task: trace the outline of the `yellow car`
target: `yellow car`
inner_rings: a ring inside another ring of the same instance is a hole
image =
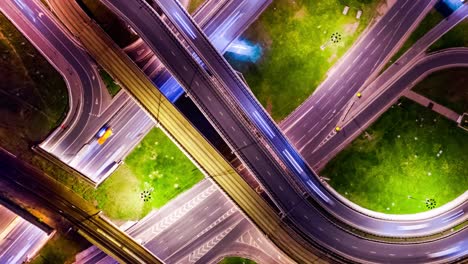
[[[98,138],[97,143],[101,145],[105,143],[108,138],[113,135],[113,132],[111,128],[109,126],[102,135]]]

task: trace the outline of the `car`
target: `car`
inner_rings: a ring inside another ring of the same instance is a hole
[[[96,135],[97,139],[97,143],[100,145],[104,144],[107,140],[107,139],[113,135],[113,133],[112,128],[108,125],[104,125],[98,132]]]
[[[103,136],[106,131],[110,126],[106,124],[107,125],[105,125],[97,132],[96,137],[99,138]]]
[[[111,128],[109,126],[109,129],[108,127],[102,136],[98,138],[97,143],[100,145],[104,144],[107,140],[109,137],[113,135],[113,132]]]

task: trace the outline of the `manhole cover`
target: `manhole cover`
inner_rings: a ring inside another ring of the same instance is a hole
[[[427,208],[430,209],[434,209],[436,207],[436,203],[435,199],[431,199],[433,198],[429,199],[426,199],[426,202],[425,203]]]

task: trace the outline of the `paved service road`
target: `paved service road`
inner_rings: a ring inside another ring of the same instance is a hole
[[[41,171],[24,162],[0,147],[0,178],[10,183],[20,192],[28,193],[36,201],[70,222],[77,231],[82,236],[92,243],[99,246],[104,249],[122,262],[133,263],[160,263],[159,259],[120,230],[108,221],[100,216],[100,212],[96,208],[69,189],[56,181]]]
[[[392,54],[409,34],[411,29],[417,26],[419,21],[428,13],[437,1],[433,0],[397,0],[390,9],[344,56],[340,61],[328,74],[326,79],[309,98],[284,120],[280,123],[280,127],[291,142],[299,151],[310,166],[314,165],[308,158],[307,154],[314,150],[321,142],[335,127],[340,112],[370,78],[374,76]]]
[[[3,225],[7,218],[10,220],[7,226],[0,227],[0,263],[18,264],[27,262],[49,239],[49,235],[38,227],[17,216],[0,205],[0,214]]]
[[[285,211],[285,221],[289,221],[307,237],[312,238],[330,250],[352,260],[377,262],[390,256],[397,262],[403,263],[426,262],[430,260],[443,259],[448,260],[464,256],[465,242],[462,238],[466,230],[461,231],[452,236],[435,241],[422,243],[415,245],[395,244],[361,239],[344,231],[328,221],[319,207],[313,206],[294,190],[284,174],[264,152],[247,143],[252,142],[251,135],[245,133],[245,128],[236,119],[235,113],[231,114],[219,99],[208,82],[206,75],[210,75],[206,68],[201,70],[196,68],[198,64],[190,61],[192,56],[185,53],[185,48],[179,48],[179,44],[168,34],[167,29],[159,28],[160,24],[157,16],[145,7],[143,1],[127,2],[115,0],[110,2],[128,19],[134,28],[160,56],[168,68],[179,78],[186,88],[195,89],[199,85],[204,88],[189,93],[198,100],[210,101],[210,105],[204,104],[205,110],[210,109],[211,121],[216,122],[235,147],[235,151],[244,155],[243,161],[248,163],[251,169],[260,176],[277,203]],[[389,236],[412,236],[425,234],[431,232],[453,220],[447,215],[441,215],[437,218],[421,221],[397,222],[372,218],[361,214],[344,205],[327,191],[318,181],[308,169],[287,145],[276,131],[270,131],[269,138],[273,137],[274,147],[284,146],[282,153],[285,158],[289,160],[289,164],[311,189],[319,202],[329,208],[334,216],[338,215],[347,223],[351,223],[359,228],[368,232]],[[191,38],[200,45],[207,45],[199,31],[180,9],[177,4],[170,1],[164,1],[165,8],[175,8],[170,12],[166,12],[167,15],[184,17],[179,25],[191,25],[185,29],[186,39]],[[268,133],[268,120],[257,115],[257,120],[263,127],[263,132]],[[214,66],[210,63],[209,70],[218,77],[224,66]],[[249,110],[248,115],[261,114],[255,110]],[[206,64],[209,56],[205,54],[202,58]],[[172,56],[176,56],[178,60],[168,60]],[[450,221],[443,222],[444,217]],[[431,254],[426,252],[437,252],[437,254]],[[241,101],[248,104],[252,101]],[[202,51],[198,46],[197,51]],[[214,50],[208,47],[209,51]]]
[[[42,148],[56,156],[61,160],[88,177],[94,182],[99,184],[117,167],[120,162],[154,125],[150,118],[129,97],[126,93],[121,93],[112,100],[101,82],[95,66],[70,36],[55,22],[55,18],[39,2],[28,0],[21,3],[11,1],[3,3],[10,16],[41,52],[59,69],[66,80],[70,91],[70,110],[67,120],[45,141],[41,144]],[[206,33],[218,39],[222,33],[222,41],[218,41],[220,50],[225,51],[228,46],[256,17],[263,9],[250,9],[251,13],[244,15],[241,23],[225,19],[229,14],[239,7],[240,1],[208,1],[194,16],[206,25]],[[160,74],[152,79],[164,91],[175,91],[177,96],[173,97],[174,101],[183,91],[164,69],[160,67],[156,60],[150,59],[151,63],[140,65],[150,77],[158,69]],[[114,135],[102,146],[97,144],[95,134],[106,123],[113,128]],[[128,51],[129,56],[136,55],[141,52],[141,45],[134,45]]]
[[[73,166],[73,162],[81,158],[76,156],[87,142],[95,143],[95,135],[101,126],[108,121],[119,108],[129,100],[129,96],[118,96],[111,101],[110,96],[99,77],[96,66],[91,59],[55,19],[51,13],[40,2],[31,0],[23,1],[0,1],[0,7],[2,11],[23,33],[63,76],[69,91],[69,106],[70,110],[62,125],[53,132],[40,146],[45,150],[57,157],[62,161]],[[94,181],[98,182],[107,171],[103,170],[114,162],[109,159],[102,163],[93,163],[92,158],[86,161],[95,169],[90,172],[81,166],[74,166],[74,168],[88,176]],[[102,169],[102,174],[93,173]],[[97,147],[93,151],[101,150]],[[114,146],[114,152],[118,147]]]
[[[244,218],[237,208],[211,181],[206,179],[173,200],[159,210],[152,213],[125,231],[166,263],[214,263],[221,256],[234,252],[241,256],[251,256],[260,263],[288,263],[287,258],[280,253],[271,242],[258,232],[254,226]],[[100,263],[114,263],[116,262],[94,247],[80,254],[78,262],[91,264]]]
[[[399,99],[404,91],[411,88],[425,76],[437,70],[453,67],[468,67],[468,48],[458,48],[456,49],[451,49],[429,55],[419,59],[417,63],[406,71],[389,85],[380,91],[379,95],[364,105],[364,107],[344,124],[342,131],[331,138],[321,147],[314,153],[314,159],[319,160],[321,159],[325,161],[329,158],[326,156],[335,154],[357,136],[393,104]],[[468,201],[457,210],[461,209],[468,213]],[[460,218],[465,220],[467,216]]]

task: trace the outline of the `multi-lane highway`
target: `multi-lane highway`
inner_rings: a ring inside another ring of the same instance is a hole
[[[368,126],[400,98],[404,90],[409,89],[413,86],[425,76],[437,70],[453,67],[468,67],[468,49],[464,48],[457,49],[449,49],[420,58],[415,65],[409,68],[402,73],[390,84],[383,87],[378,96],[368,102],[356,113],[343,124],[342,131],[331,138],[314,154],[317,160],[321,160],[325,161],[329,159],[326,155],[333,156],[344,146],[357,136]],[[468,212],[468,205],[462,206],[463,210]]]
[[[221,185],[224,189],[247,214],[254,219],[256,224],[272,239],[297,258],[310,261],[318,258],[314,252],[321,254],[297,238],[291,239],[290,231],[288,227],[280,223],[278,217],[272,210],[242,179],[232,167],[200,133],[192,124],[178,112],[171,103],[167,101],[142,72],[128,58],[97,25],[92,22],[76,3],[51,0],[50,4],[54,6],[55,12],[63,23],[83,44],[92,56],[122,84],[153,118],[157,120],[163,129],[199,167],[203,172],[214,179],[217,184]]]
[[[38,227],[16,215],[0,204],[0,263],[6,263],[17,264],[26,262],[46,243],[49,238],[49,234]]]
[[[66,187],[58,183],[49,176],[44,174],[43,172],[20,160],[15,156],[4,149],[0,148],[0,177],[14,186],[17,191],[24,193],[41,205],[57,215],[61,215],[64,219],[68,220],[72,227],[81,235],[89,241],[122,262],[133,263],[161,263],[159,259],[107,220],[100,216],[100,211]]]
[[[154,125],[148,116],[130,99],[126,93],[121,93],[112,100],[104,87],[94,64],[88,56],[84,53],[75,40],[63,31],[49,11],[36,1],[25,1],[19,2],[7,1],[2,3],[4,11],[29,39],[62,74],[66,81],[70,94],[70,110],[62,125],[39,146],[88,177],[97,184],[103,181],[126,155]],[[211,34],[220,28],[227,29],[228,34],[223,34],[224,41],[219,50],[224,51],[232,40],[236,38],[254,19],[256,14],[262,10],[253,10],[249,18],[246,14],[242,23],[234,23],[228,20],[222,20],[239,4],[235,1],[208,1],[196,14],[199,20],[208,26],[207,33]],[[151,59],[148,65],[149,69],[158,69],[160,74],[153,79],[174,101],[180,95],[182,90],[166,72],[158,66],[157,60]],[[114,135],[102,146],[97,144],[95,134],[105,123],[113,127]],[[128,54],[135,55],[141,52],[141,47],[136,45],[128,50]]]
[[[323,225],[323,217],[318,213],[314,213],[315,211],[311,208],[305,208],[310,210],[304,211],[308,214],[301,215],[301,211],[295,209],[287,213],[296,215],[293,216],[300,216],[298,217],[308,216],[303,219],[310,219],[314,220],[314,226],[309,228],[315,227],[322,228],[322,225],[328,229],[326,230],[334,231],[338,232],[339,236],[335,237],[335,241],[328,239],[332,238],[333,232],[327,232],[327,237],[325,238],[320,236],[319,229],[315,235],[310,237],[316,237],[320,238],[322,243],[330,245],[332,244],[339,245],[339,251],[344,252],[345,254],[351,251],[351,255],[348,254],[348,256],[352,256],[352,248],[347,251],[343,247],[352,245],[357,248],[358,246],[363,248],[367,247],[367,249],[375,249],[378,251],[369,252],[367,258],[373,260],[378,259],[388,255],[385,254],[390,254],[399,258],[405,257],[399,254],[401,253],[405,253],[405,251],[399,251],[399,247],[405,247],[401,245],[395,246],[389,246],[388,244],[377,242],[375,243],[374,247],[368,247],[369,245],[365,241],[358,239],[354,236],[350,237],[342,234],[344,232],[340,229],[337,229],[336,226],[332,225],[327,221],[328,225]],[[430,244],[431,243],[418,244],[418,246],[415,246],[411,249],[417,252],[416,256],[412,256],[410,259],[410,256],[406,257],[406,261],[422,261],[427,260],[427,258],[443,257],[447,257],[447,255],[453,255],[450,253],[454,253],[455,257],[459,256],[460,246],[462,250],[465,245],[463,244],[450,243],[451,241],[446,239],[443,241],[450,244]],[[434,252],[434,250],[438,251],[429,256],[425,256],[423,250],[426,250],[429,249]],[[342,243],[336,242],[342,239],[346,241]],[[308,232],[312,233],[314,231],[303,228]],[[377,254],[374,258],[370,257],[373,254]],[[83,40],[87,36],[81,36]],[[447,248],[447,245],[454,246]],[[295,217],[293,219],[299,219],[301,218]],[[385,244],[388,248],[383,248]],[[409,249],[408,247],[406,253],[408,253]],[[306,225],[302,225],[303,227],[307,227]],[[290,218],[289,215],[287,215],[287,218]],[[456,237],[456,235],[451,237],[451,238]],[[317,216],[314,219],[313,216]],[[83,32],[88,32],[86,31],[80,31]],[[109,66],[108,64],[105,65]]]
[[[446,32],[448,31],[466,18],[468,14],[468,6],[465,5],[454,12],[449,18],[442,21],[419,40],[389,68],[377,78],[365,87],[360,88],[361,94],[364,95],[360,98],[348,96],[344,103],[336,109],[341,109],[334,118],[328,120],[328,126],[321,131],[316,131],[317,138],[313,139],[308,136],[308,132],[303,131],[300,127],[302,123],[293,124],[291,129],[285,134],[295,139],[301,133],[305,133],[301,140],[309,139],[313,141],[317,139],[317,143],[312,146],[302,145],[299,150],[310,166],[317,167],[322,166],[328,159],[324,158],[332,154],[323,149],[328,142],[323,138],[318,136],[319,132],[327,136],[334,134],[334,127],[337,125],[341,127],[345,123],[353,119],[357,113],[365,107],[373,100],[379,97],[381,92],[390,86],[392,82],[396,81],[420,60],[426,49]],[[328,99],[333,94],[331,90],[323,95],[327,102],[333,102],[334,98]],[[311,102],[320,95],[313,95],[307,102]],[[315,109],[313,106],[309,110]],[[302,142],[297,144],[304,144]]]
[[[192,47],[198,52],[205,52],[204,55],[197,54],[207,68],[202,68],[191,55],[186,53],[184,48],[177,48],[181,45],[168,33],[168,29],[160,28],[156,26],[160,22],[158,16],[147,8],[144,3],[139,1],[123,3],[119,1],[109,1],[119,13],[124,16],[155,52],[185,87],[188,91],[190,96],[200,105],[237,154],[241,153],[243,162],[248,164],[251,170],[262,177],[263,182],[271,193],[275,194],[274,198],[290,221],[294,221],[302,230],[324,244],[333,245],[335,250],[345,253],[351,258],[374,260],[381,258],[386,254],[397,256],[399,261],[425,261],[432,256],[419,251],[419,255],[403,256],[404,245],[392,246],[383,242],[371,242],[361,239],[346,237],[350,235],[335,226],[327,226],[326,230],[334,230],[338,236],[332,241],[320,234],[307,224],[312,218],[317,225],[329,223],[318,208],[314,207],[293,189],[284,174],[265,153],[248,144],[256,141],[248,134],[236,115],[219,97],[209,80],[213,73],[217,78],[221,76],[229,79],[233,77],[226,67],[206,41],[202,33],[175,3],[171,1],[164,1],[160,6],[165,12],[165,17],[171,17],[172,22],[180,24],[179,30],[185,34],[185,40],[192,43]],[[339,216],[345,222],[365,231],[386,236],[415,236],[425,234],[446,226],[446,221],[442,221],[446,216],[442,215],[435,219],[424,220],[430,224],[426,224],[417,221],[401,222],[395,222],[371,218],[356,212],[343,204],[324,189],[315,178],[309,178],[312,173],[307,171],[307,167],[285,146],[282,155],[289,161],[289,165],[301,176],[306,176],[304,180],[318,198],[319,202],[330,208],[334,216]],[[245,115],[253,115],[266,134],[274,141],[276,137],[280,138],[275,142],[274,147],[286,143],[274,132],[268,133],[268,125],[257,110],[248,108]],[[462,243],[460,233],[440,241],[444,246]],[[362,254],[357,250],[346,250],[352,244],[366,248],[373,248],[375,253]],[[451,257],[464,255],[463,248],[458,247]],[[427,247],[433,249],[435,245],[431,242],[418,244],[422,248]],[[236,92],[232,86],[226,85],[231,93]],[[243,104],[243,108],[251,102],[249,97]],[[171,56],[175,56],[179,59],[170,61]],[[209,101],[211,105],[199,103],[204,101]],[[239,101],[239,94],[233,94]],[[197,86],[204,87],[197,90]],[[313,213],[316,209],[320,212]],[[452,244],[446,244],[450,240]],[[230,84],[236,86],[238,83]]]
[[[78,120],[75,127],[70,125],[66,122],[43,143],[41,147],[89,178],[98,185],[117,167],[120,162],[154,125],[150,118],[130,99],[126,93],[120,94],[110,102],[101,98],[97,94],[107,99],[108,95],[98,77],[95,69],[85,54],[72,43],[74,39],[69,39],[67,35],[56,33],[60,30],[47,10],[35,1],[27,1],[22,4],[32,10],[38,10],[41,14],[41,23],[47,26],[44,31],[34,23],[39,16],[35,17],[34,11],[28,18],[31,25],[37,27],[37,31],[50,41],[55,49],[54,54],[70,53],[75,57],[80,59],[79,63],[71,60],[70,64],[77,68],[75,74],[71,76],[78,79],[75,89],[82,88],[81,97],[86,99],[86,106],[97,108],[106,105],[105,110],[102,114],[92,113],[85,108],[81,109],[70,115]],[[264,8],[267,1],[261,0],[249,5],[244,1],[208,1],[196,12],[195,17],[201,24],[206,26],[205,31],[216,42],[220,51],[224,52],[232,41],[249,25]],[[138,64],[169,99],[175,101],[184,91],[160,64],[154,55],[146,53],[143,42],[140,41],[126,49],[128,54],[135,59]],[[113,128],[114,134],[103,147],[97,144],[95,134],[105,123]],[[229,14],[239,9],[249,11],[241,14],[242,20],[227,19]],[[81,100],[71,103],[71,109],[75,109],[74,105],[80,106]],[[148,55],[147,60],[139,61],[142,54]],[[56,135],[60,132],[67,134],[64,139]],[[45,49],[39,42],[36,46],[40,49]],[[68,83],[72,82],[65,73],[64,75]],[[64,51],[62,43],[69,49]],[[30,38],[34,43],[35,38]]]
[[[64,77],[69,93],[69,111],[66,118],[62,123],[45,141],[40,144],[42,148],[89,177],[92,181],[99,182],[108,173],[107,169],[115,162],[95,143],[95,134],[104,123],[109,122],[113,125],[113,115],[130,100],[127,94],[121,94],[112,100],[100,78],[95,64],[92,60],[79,45],[56,20],[49,10],[39,2],[31,0],[25,1],[1,1],[0,6],[1,10]],[[88,149],[87,155],[77,155],[88,142],[92,145]],[[126,133],[126,144],[133,146],[138,139],[132,142]],[[100,157],[107,157],[106,161],[90,158],[91,154]],[[79,165],[77,161],[85,159],[86,165]],[[119,162],[124,153],[114,159]],[[130,126],[139,124],[128,122]],[[111,152],[117,152],[117,147]]]
[[[437,1],[419,0],[415,1],[409,0],[397,0],[385,15],[364,35],[358,41],[328,73],[326,80],[322,82],[315,92],[291,114],[281,122],[280,126],[290,141],[299,151],[310,166],[314,166],[313,160],[309,160],[309,155],[334,128],[343,109],[368,80],[372,79],[389,58],[399,47],[411,32],[431,9]]]
[[[167,204],[159,210],[152,213],[125,231],[150,250],[166,263],[214,263],[220,256],[229,255],[232,251],[243,256],[248,256],[260,263],[288,263],[288,258],[283,255],[263,236],[255,228],[238,210],[236,206],[222,193],[214,183],[206,179]],[[96,249],[80,253],[79,263],[115,263],[112,259]]]
[[[349,101],[348,106],[343,108],[344,110],[334,119],[335,125],[342,126],[351,121],[361,112],[371,104],[376,99],[382,98],[382,93],[400,79],[404,75],[408,75],[407,71],[413,68],[417,64],[426,59],[433,61],[431,58],[424,58],[424,53],[428,47],[444,34],[459,23],[465,20],[468,15],[468,6],[464,5],[458,9],[447,19],[443,20],[420,39],[404,54],[391,66],[383,73],[362,90],[362,98],[355,98]],[[336,146],[334,152],[328,152],[331,148],[326,146],[330,142],[322,140],[315,148],[308,149],[302,153],[311,166],[315,166],[319,167],[324,165],[328,159],[336,153]],[[449,64],[447,66],[456,66],[456,64]],[[341,137],[345,136],[345,133],[341,133]],[[367,121],[361,125],[370,123]],[[392,100],[396,98],[386,98]],[[385,108],[381,108],[382,112]],[[332,132],[334,128],[330,128]],[[330,129],[326,132],[330,133]]]

